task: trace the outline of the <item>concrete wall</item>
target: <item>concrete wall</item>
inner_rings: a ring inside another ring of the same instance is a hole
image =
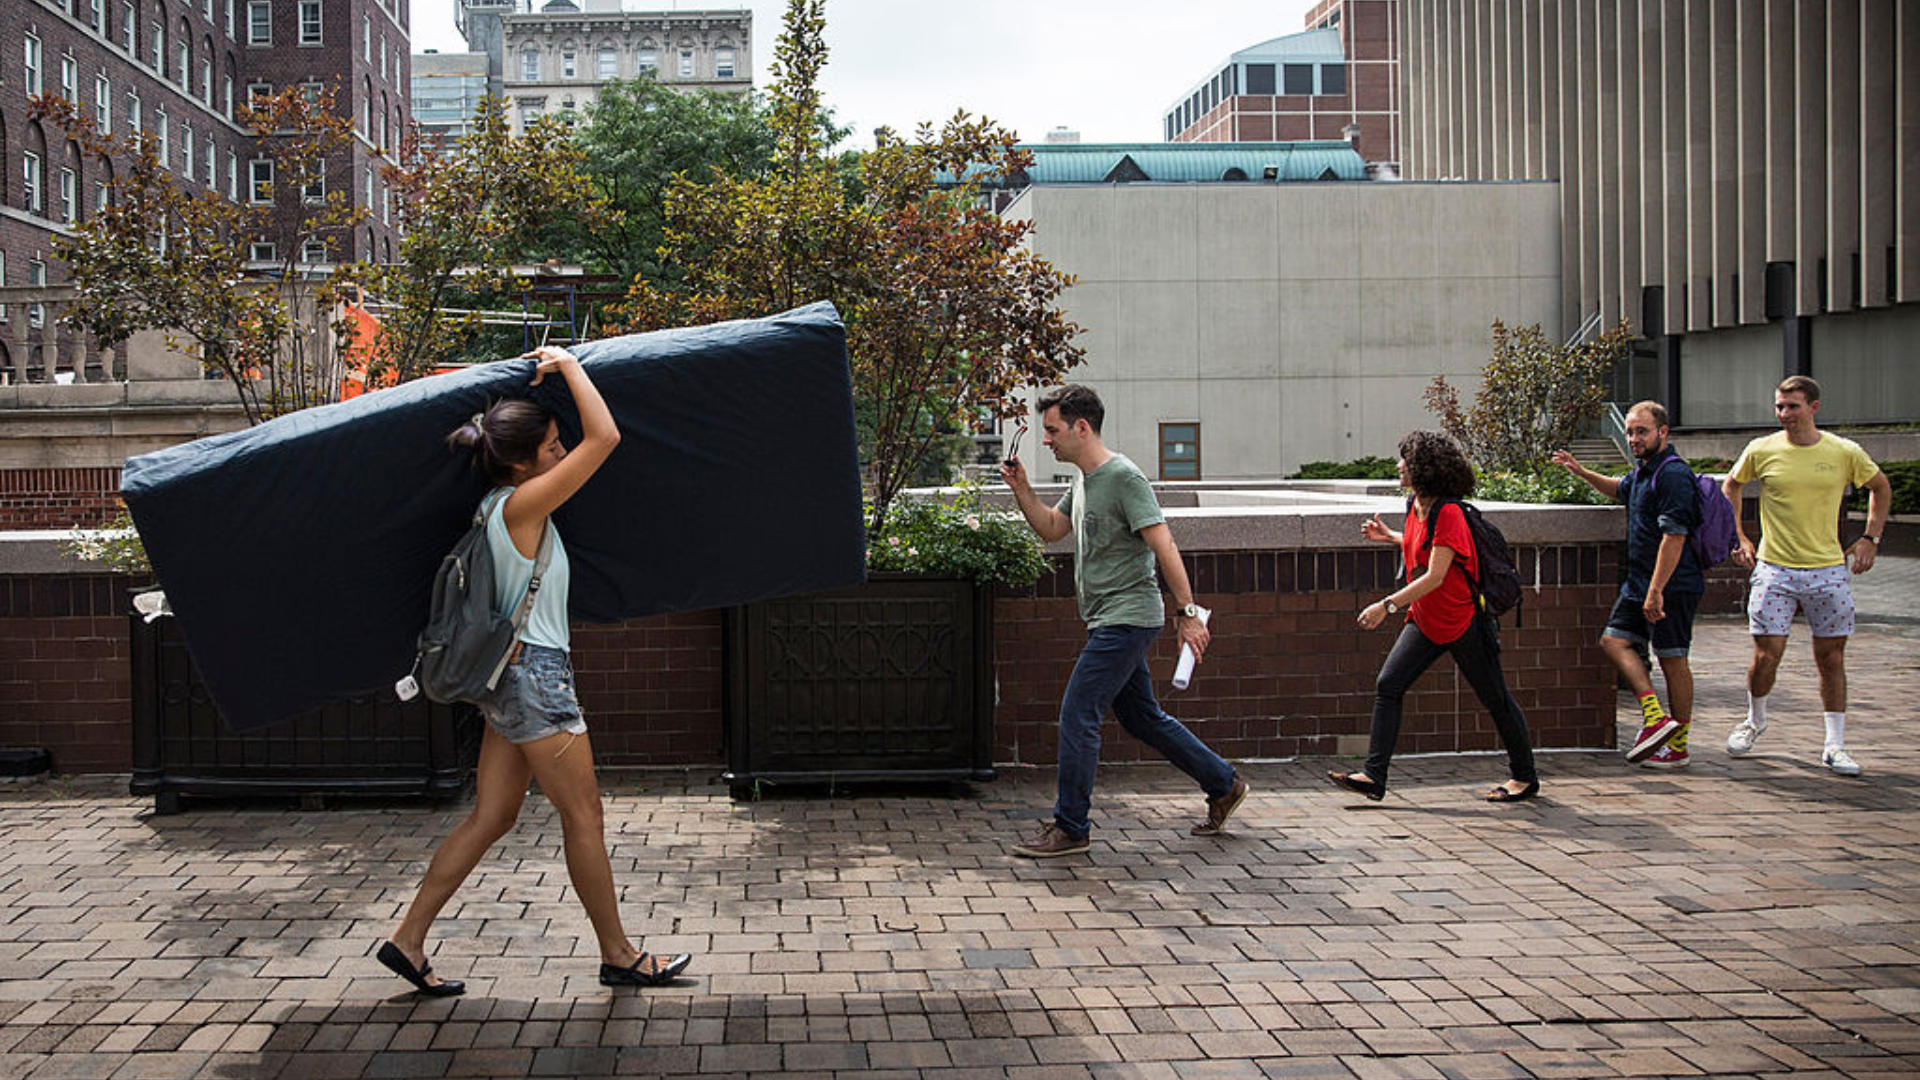
[[[1033,250],[1080,280],[1062,299],[1069,316],[1083,327],[1087,364],[1072,377],[1096,388],[1108,405],[1107,441],[1158,477],[1158,423],[1199,420],[1204,479],[1281,476],[1310,461],[1390,453],[1405,430],[1434,423],[1421,394],[1436,373],[1470,390],[1490,350],[1490,321],[1559,326],[1559,194],[1552,183],[1476,184],[1345,183],[1323,184],[1041,186],[1029,189],[1007,212],[1034,221]],[[1040,479],[1065,471],[1037,446],[1022,454]]]

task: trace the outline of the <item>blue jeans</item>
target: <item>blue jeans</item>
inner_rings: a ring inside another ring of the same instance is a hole
[[[1070,679],[1061,705],[1058,752],[1058,790],[1054,816],[1056,826],[1073,837],[1084,837],[1090,832],[1089,811],[1101,743],[1100,726],[1110,705],[1125,731],[1145,743],[1199,783],[1210,799],[1228,794],[1236,778],[1233,767],[1161,708],[1155,698],[1145,654],[1162,628],[1109,626],[1092,629]]]

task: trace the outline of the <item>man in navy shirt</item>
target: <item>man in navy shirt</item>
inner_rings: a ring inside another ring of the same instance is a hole
[[[1701,522],[1696,485],[1691,469],[1669,444],[1667,411],[1659,402],[1645,401],[1633,405],[1625,417],[1626,436],[1637,467],[1619,479],[1585,468],[1568,451],[1556,451],[1552,458],[1602,494],[1627,504],[1628,531],[1625,579],[1601,639],[1602,648],[1639,698],[1644,724],[1627,756],[1628,762],[1672,769],[1688,764],[1687,738],[1693,703],[1693,681],[1688,658],[1694,619],[1704,587],[1704,574],[1687,540]],[[1650,645],[1665,677],[1672,712],[1663,709],[1640,651]]]

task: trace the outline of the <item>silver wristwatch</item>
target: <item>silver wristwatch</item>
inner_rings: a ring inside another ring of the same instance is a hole
[[[1189,603],[1178,609],[1177,614],[1192,619],[1198,619],[1200,616],[1200,607],[1195,603]]]

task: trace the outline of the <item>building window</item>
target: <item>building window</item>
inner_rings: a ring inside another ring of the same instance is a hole
[[[1272,95],[1275,91],[1275,65],[1270,63],[1255,63],[1246,65],[1246,78],[1247,92],[1252,95]]]
[[[1289,95],[1311,95],[1313,91],[1313,64],[1294,64],[1283,64],[1283,93]]]
[[[270,262],[277,261],[277,247],[273,242],[265,241],[255,241],[249,245],[249,257],[252,261],[261,262]]]
[[[637,55],[637,71],[651,75],[657,72],[658,66],[658,54],[655,48],[641,48]]]
[[[302,242],[300,258],[301,263],[314,264],[325,263],[327,259],[327,246],[324,241],[316,239],[309,239]]]
[[[79,103],[77,87],[77,62],[71,54],[63,54],[61,58],[61,96],[68,101],[76,105]]]
[[[109,208],[110,202],[110,189],[107,183],[103,181],[96,183],[95,213],[103,212]]]
[[[77,175],[72,168],[63,168],[59,175],[59,190],[61,213],[61,221],[71,225],[77,221],[78,211]]]
[[[716,50],[715,55],[715,77],[721,79],[732,79],[735,75],[734,49],[724,47]]]
[[[617,52],[613,49],[604,47],[598,50],[596,76],[600,81],[611,81],[618,78]]]
[[[112,135],[111,87],[108,77],[103,73],[96,77],[96,93],[95,97],[96,123],[102,135]]]
[[[561,77],[567,79],[574,79],[577,73],[576,56],[574,50],[563,50],[561,56]]]
[[[389,54],[388,39],[384,30],[380,36],[380,72],[384,80],[389,78],[388,71],[388,62]]]
[[[23,205],[26,210],[32,213],[40,213],[43,207],[41,182],[42,168],[40,156],[32,151],[25,151],[23,155],[24,176]]]
[[[123,4],[122,26],[121,30],[123,50],[131,56],[135,54],[137,47],[137,18],[135,6],[132,2]]]
[[[1200,426],[1196,421],[1175,423],[1160,423],[1159,428],[1160,463],[1159,478],[1163,480],[1201,480],[1200,450],[1199,446]]]
[[[371,20],[370,14],[363,14],[362,28],[363,32],[363,61],[370,64],[372,60],[372,43]]]
[[[273,199],[274,163],[272,159],[252,159],[249,163],[249,200],[255,204],[270,203]]]
[[[213,102],[213,69],[211,57],[202,59],[201,74],[201,87],[200,94],[202,101],[211,106]]]
[[[247,106],[249,110],[265,111],[269,106],[273,93],[273,86],[269,83],[252,83],[247,86]]]
[[[204,177],[204,184],[210,189],[214,189],[216,182],[216,152],[212,137],[209,135],[203,157],[204,165],[203,169]]]
[[[24,84],[28,95],[36,95],[43,92],[42,76],[41,43],[37,36],[29,34],[25,37],[24,52]]]
[[[679,54],[679,74],[681,78],[693,78],[695,73],[694,56],[692,49],[680,49]]]
[[[130,130],[137,135],[141,132],[142,124],[142,101],[136,92],[130,92],[128,96],[128,122]]]
[[[6,286],[6,261],[4,249],[0,249],[0,287]],[[0,325],[8,322],[8,309],[6,305],[0,303]]]
[[[28,286],[46,286],[47,280],[46,264],[41,259],[30,259],[28,266]],[[36,330],[45,326],[45,306],[40,303],[34,303],[29,306],[29,325]]]
[[[326,189],[324,167],[317,163],[307,165],[306,179],[301,188],[301,197],[304,203],[315,204],[324,202],[326,195]]]
[[[1320,65],[1320,93],[1324,95],[1336,95],[1345,94],[1347,90],[1346,75],[1346,68],[1344,64],[1331,63]]]
[[[164,76],[165,66],[164,54],[165,38],[165,29],[160,21],[156,20],[152,30],[151,40],[152,46],[152,67],[155,72]]]
[[[160,107],[157,111],[158,160],[163,167],[170,168],[171,152],[170,124],[168,115],[164,107]]]
[[[365,200],[364,204],[370,215],[374,204],[375,186],[375,178],[373,169],[370,165],[365,168],[364,173]]]
[[[107,31],[105,7],[105,0],[89,0],[89,24],[90,28],[104,35]]]
[[[235,100],[233,79],[231,75],[223,76],[223,103],[224,113],[227,119],[232,120],[234,116],[234,104]]]
[[[229,150],[227,156],[227,196],[230,201],[237,202],[239,199],[237,157],[233,151]]]
[[[211,24],[215,16],[214,7],[214,0],[203,0],[203,17]]]
[[[270,45],[272,40],[272,5],[270,0],[248,0],[248,45]]]
[[[192,129],[189,123],[183,121],[181,126],[182,160],[182,173],[189,180],[193,179],[195,162],[194,151],[194,137]]]
[[[298,40],[300,45],[318,45],[322,43],[322,0],[300,0],[298,11]]]
[[[535,49],[524,50],[521,56],[521,81],[538,81],[540,77],[540,55]]]
[[[225,33],[230,40],[234,39],[236,27],[236,0],[225,0],[224,25]]]
[[[190,84],[189,80],[191,56],[190,43],[182,41],[177,44],[177,72],[176,83],[183,89],[187,88]]]

